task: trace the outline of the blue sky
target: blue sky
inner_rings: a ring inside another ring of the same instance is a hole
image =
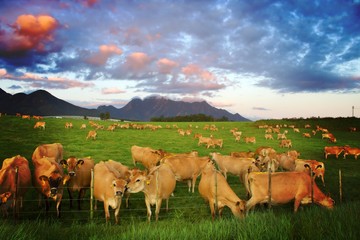
[[[0,2],[0,87],[8,93],[30,92],[43,88],[55,96],[79,106],[94,108],[100,105],[111,105],[121,107],[135,97],[143,98],[155,95],[167,97],[174,100],[193,101],[206,101],[212,105],[252,119],[295,117],[347,117],[352,115],[352,106],[355,106],[355,116],[360,117],[360,0],[304,1],[233,1],[189,0],[177,1],[155,0],[140,1],[76,0],[72,1],[62,0],[14,0]]]

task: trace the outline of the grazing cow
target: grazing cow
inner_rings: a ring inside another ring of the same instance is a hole
[[[344,150],[344,148],[339,146],[326,146],[325,145],[324,150],[325,159],[327,159],[328,155],[335,155],[337,159],[338,157]]]
[[[251,143],[255,144],[256,142],[256,138],[254,137],[245,137],[245,143]]]
[[[204,157],[182,156],[170,156],[166,158],[165,158],[163,162],[164,164],[168,164],[173,172],[174,172],[176,180],[179,181],[183,181],[187,180],[188,186],[188,191],[190,192],[192,186],[192,193],[194,193],[195,186],[197,177],[201,174],[201,170],[205,167],[206,163],[210,161],[210,157]]]
[[[311,134],[309,133],[303,133],[303,135],[302,133],[303,137],[307,138],[311,138]]]
[[[155,216],[157,222],[163,198],[166,200],[166,209],[168,212],[168,202],[169,198],[175,189],[176,185],[176,181],[175,176],[173,172],[168,164],[162,164],[155,167],[150,170],[149,174],[143,171],[139,171],[130,177],[130,181],[127,186],[130,193],[136,193],[142,191],[145,196],[145,202],[147,210],[147,217],[149,222],[152,214],[151,210],[151,206],[156,205]]]
[[[85,195],[87,189],[89,189],[91,184],[91,171],[94,167],[94,160],[89,157],[78,159],[72,156],[65,160],[61,160],[60,163],[66,171],[70,178],[67,183],[67,187],[69,195],[70,201],[70,209],[72,206],[73,192],[79,191],[78,198],[78,209],[81,210],[81,202]]]
[[[286,134],[284,133],[279,133],[277,136],[277,140],[283,139],[287,139]]]
[[[82,124],[80,128],[81,129],[86,129],[86,124]]]
[[[98,133],[94,130],[90,130],[87,135],[86,139],[87,141],[90,137],[90,139],[93,138],[91,139],[96,140],[97,134]]]
[[[313,192],[313,199],[315,203],[323,206],[332,209],[334,204],[334,200],[322,193],[314,181],[307,173],[301,172],[277,172],[271,174],[271,204],[284,204],[294,200],[294,212],[296,212],[301,204],[311,203],[311,196]],[[255,172],[249,173],[248,177],[247,190],[251,193],[251,198],[247,201],[246,206],[247,212],[259,203],[267,203],[269,200],[268,190],[269,192],[269,177],[268,173]],[[311,189],[311,184],[313,187],[313,191]]]
[[[270,167],[271,172],[274,172],[278,170],[280,164],[276,157],[276,154],[269,154],[271,155],[261,156],[260,154],[256,160],[256,165],[259,167],[260,171],[268,171]]]
[[[219,153],[210,153],[210,155],[215,162],[216,162],[218,166],[220,171],[224,174],[225,179],[227,179],[227,172],[240,177],[240,181],[244,183],[245,178],[244,180],[245,174],[249,171],[260,171],[258,167],[255,165],[255,161],[256,162],[254,158],[241,158],[233,157],[226,155],[222,155]]]
[[[223,147],[223,139],[219,139],[211,138],[211,140],[207,143],[207,147],[208,149],[211,145],[214,149],[217,145],[218,146],[221,148]]]
[[[73,128],[73,126],[72,122],[66,122],[65,124],[65,128]]]
[[[234,216],[238,218],[243,218],[245,214],[245,206],[246,202],[240,199],[231,188],[223,175],[216,171],[212,163],[208,162],[202,171],[201,177],[198,188],[200,194],[207,203],[208,201],[210,207],[212,218],[214,221],[216,213],[216,209],[218,212],[221,219],[223,208],[226,206],[230,208]],[[217,206],[217,209],[214,207]]]
[[[270,154],[275,154],[276,152],[276,150],[271,147],[261,146],[262,147],[258,147],[255,151],[255,156],[268,156]]]
[[[158,162],[164,157],[166,153],[162,149],[156,150],[153,149],[149,147],[142,147],[134,145],[131,147],[131,151],[132,159],[135,166],[137,162],[141,162],[144,167],[148,169],[148,170],[157,165]]]
[[[33,181],[34,187],[40,192],[39,199],[39,207],[41,202],[41,195],[43,195],[45,199],[46,203],[46,213],[49,209],[49,205],[48,198],[53,199],[56,203],[57,217],[60,217],[60,209],[63,193],[63,187],[68,179],[67,177],[64,178],[63,170],[54,157],[43,157],[41,158],[33,158],[32,160],[34,167],[34,176]]]
[[[22,119],[29,119],[30,120],[31,119],[30,115],[22,115]]]
[[[205,137],[201,136],[197,139],[199,139],[198,142],[198,146],[201,146],[199,145],[204,144],[208,146],[209,142],[210,144],[212,139],[211,137]]]
[[[269,140],[273,140],[274,139],[272,135],[272,134],[267,133],[266,135],[265,133],[265,139],[267,140],[271,139]]]
[[[40,121],[39,121],[35,123],[34,128],[34,129],[37,128],[42,128],[44,131],[45,129],[46,122]]]
[[[325,170],[325,166],[323,162],[321,162],[314,160],[310,160],[296,159],[295,162],[295,166],[296,164],[294,171],[299,172],[305,172],[309,174],[310,176],[310,169],[312,172],[314,180],[317,177],[321,178],[323,185],[325,186],[324,178]]]
[[[279,163],[279,167],[283,169],[283,170],[290,171],[294,171],[296,166],[295,164],[295,160],[298,158],[290,154],[286,153],[279,153],[281,154],[276,154],[276,158]]]
[[[115,223],[117,224],[119,220],[118,219],[119,214],[121,205],[122,197],[126,190],[127,182],[121,176],[117,170],[110,165],[104,164],[106,163],[102,161],[94,165],[94,196],[96,200],[104,202],[104,207],[106,222],[110,220],[109,206],[115,209],[114,215],[115,217]]]
[[[16,214],[20,213],[18,208],[23,206],[23,198],[29,188],[31,184],[31,174],[27,158],[18,155],[11,158],[8,158],[3,161],[1,170],[0,171],[0,195],[8,192],[10,193],[12,202],[10,207],[16,207]],[[18,177],[16,180],[16,167],[18,170]],[[10,196],[6,194],[4,196],[8,199]],[[16,194],[16,203],[15,199],[12,199]],[[8,210],[5,207],[4,211]]]
[[[36,159],[40,159],[44,157],[51,157],[55,158],[56,161],[59,162],[63,159],[63,147],[61,143],[53,143],[51,144],[47,144],[39,145],[34,151],[32,157],[33,162],[35,158]]]
[[[231,151],[230,156],[234,157],[243,158],[254,158],[255,156],[255,152],[250,151],[246,152],[245,151],[241,152],[241,151],[239,152],[232,152]]]
[[[292,147],[292,143],[291,140],[287,139],[284,139],[280,141],[279,146],[283,148],[288,147],[286,148],[291,148]]]
[[[351,147],[347,145],[343,147],[344,151],[344,157],[342,158],[346,159],[346,156],[349,155],[354,155],[355,159],[357,159],[357,158],[360,154],[360,148],[355,147]]]

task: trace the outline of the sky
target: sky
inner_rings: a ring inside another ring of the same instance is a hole
[[[231,0],[226,1],[200,0],[146,0],[142,1],[122,0],[0,0],[0,88],[11,94],[22,92],[29,93],[39,89],[44,89],[56,97],[81,107],[96,108],[101,105],[112,105],[120,109],[132,99],[159,96],[180,101],[206,101],[211,105],[243,116],[251,120],[266,119],[322,117],[360,117],[360,0],[331,0],[277,1],[257,0],[253,1]]]

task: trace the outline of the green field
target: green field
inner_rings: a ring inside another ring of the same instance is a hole
[[[145,206],[143,193],[133,194],[130,199],[130,206],[127,210],[123,204],[120,213],[120,224],[114,225],[113,214],[110,224],[105,224],[104,210],[100,202],[92,220],[89,211],[89,191],[84,204],[83,210],[69,209],[68,195],[65,190],[62,205],[62,215],[60,219],[56,219],[55,207],[52,203],[51,210],[46,216],[44,209],[37,209],[37,194],[33,188],[29,189],[20,215],[16,220],[11,214],[6,218],[1,216],[0,225],[0,239],[7,239],[101,239],[195,239],[268,239],[311,239],[315,238],[342,239],[360,239],[360,230],[357,225],[360,219],[360,192],[358,186],[360,182],[360,158],[356,160],[351,156],[344,160],[341,154],[339,160],[332,156],[324,160],[323,147],[331,145],[360,147],[360,120],[356,118],[268,120],[253,122],[179,123],[149,123],[153,125],[159,125],[163,127],[155,131],[117,128],[113,132],[105,130],[113,121],[94,121],[104,126],[104,130],[98,130],[97,140],[85,140],[90,127],[88,120],[78,119],[65,119],[45,118],[47,130],[33,129],[36,120],[27,120],[12,116],[1,116],[0,121],[0,161],[19,154],[27,158],[31,164],[31,155],[39,144],[59,142],[64,146],[64,157],[74,156],[79,157],[91,156],[96,162],[112,159],[132,167],[130,149],[132,145],[146,146],[171,152],[179,153],[197,150],[200,156],[204,156],[213,151],[228,154],[233,151],[252,151],[261,146],[271,146],[281,153],[288,149],[279,148],[279,140],[264,140],[264,129],[259,129],[257,125],[294,125],[300,129],[300,134],[287,127],[282,127],[281,132],[288,130],[288,138],[292,140],[294,149],[300,152],[303,159],[313,159],[325,162],[325,187],[317,180],[318,186],[335,200],[335,208],[331,211],[315,205],[302,206],[299,212],[294,215],[292,203],[279,206],[274,206],[270,209],[259,207],[243,220],[234,219],[229,209],[225,209],[223,219],[217,219],[212,223],[209,208],[197,191],[193,194],[187,192],[187,183],[178,182],[174,193],[169,202],[169,212],[165,211],[163,203],[158,222],[147,223]],[[193,133],[200,133],[204,136],[212,136],[224,139],[223,149],[207,149],[203,146],[198,146]],[[320,132],[308,140],[301,134],[315,129],[316,124],[329,130],[338,139],[335,144],[321,138]],[[256,136],[256,144],[247,144],[243,141],[236,142],[229,131],[235,127],[242,131],[242,136]],[[245,189],[236,176],[229,176],[227,181],[240,198],[246,199]],[[189,136],[180,136],[175,128],[165,128],[167,124],[171,125],[176,124],[179,128],[188,129],[191,123],[193,135]],[[219,131],[211,131],[202,129],[207,124],[214,124]],[[339,169],[342,175],[342,200],[339,194]],[[65,129],[65,122],[73,122],[73,129]],[[348,127],[356,127],[358,132],[350,132]],[[88,124],[87,129],[79,129],[82,123]],[[305,124],[310,124],[312,129],[304,129]]]

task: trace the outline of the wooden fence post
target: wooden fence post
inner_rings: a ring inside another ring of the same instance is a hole
[[[90,195],[90,220],[93,220],[94,208],[93,204],[94,200],[93,202],[94,196],[94,171],[95,170],[91,169],[91,178]]]
[[[271,171],[272,173],[271,168],[272,163],[271,159],[268,163],[268,183],[269,181],[268,186],[269,184],[268,189],[268,207],[270,210],[271,206]]]
[[[342,191],[342,173],[340,168],[339,171],[339,193],[340,203],[342,203],[342,194],[343,196]]]

